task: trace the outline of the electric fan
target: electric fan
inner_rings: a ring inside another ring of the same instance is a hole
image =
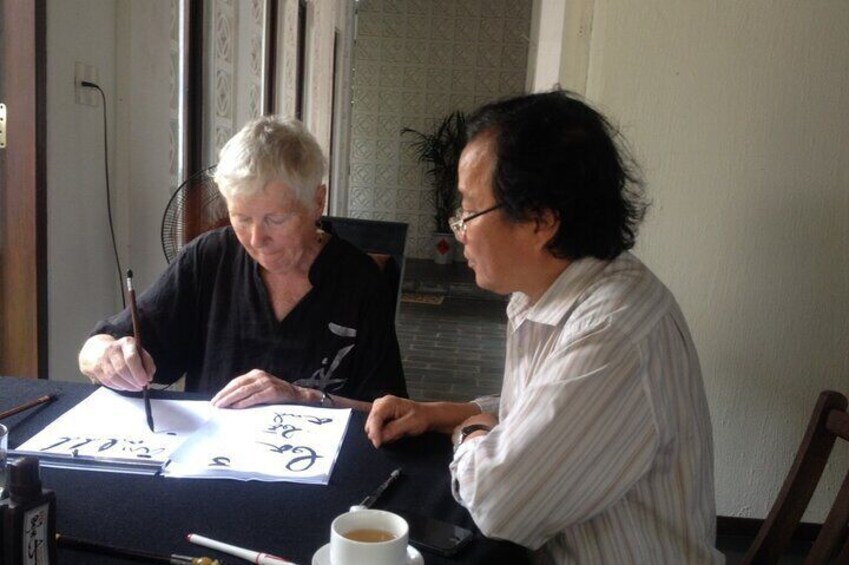
[[[214,165],[194,174],[179,186],[169,200],[163,216],[161,228],[161,242],[167,262],[171,263],[183,247],[198,236],[210,230],[225,226],[230,222],[225,200],[218,190],[213,178]]]

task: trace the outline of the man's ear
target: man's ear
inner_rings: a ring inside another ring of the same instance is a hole
[[[545,209],[537,214],[534,220],[535,225],[534,232],[535,237],[540,244],[544,247],[550,242],[558,231],[560,222],[559,217],[555,212],[549,209]]]

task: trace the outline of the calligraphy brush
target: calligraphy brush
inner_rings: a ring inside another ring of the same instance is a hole
[[[129,561],[175,565],[224,565],[224,561],[220,561],[209,557],[192,557],[175,554],[167,555],[162,555],[141,551],[117,547],[106,544],[81,539],[57,533],[55,537],[58,546],[81,551],[122,558]]]
[[[142,363],[142,367],[144,367],[143,350],[139,317],[133,285],[132,281],[133,277],[133,271],[128,268],[127,275],[127,290],[130,307],[133,328],[133,332],[137,349]],[[143,389],[143,399],[147,423],[150,430],[155,432],[149,393],[149,386],[145,385]]]
[[[52,393],[50,394],[41,396],[33,400],[21,405],[0,413],[0,420],[1,420],[44,403],[50,402],[56,398],[58,394]]]

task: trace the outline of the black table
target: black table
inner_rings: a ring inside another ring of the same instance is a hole
[[[466,563],[527,563],[526,550],[510,543],[483,538],[466,511],[451,497],[448,468],[452,450],[448,438],[437,433],[406,439],[376,450],[369,442],[363,430],[365,415],[354,411],[329,486],[214,479],[179,479],[116,473],[42,468],[44,487],[56,491],[58,533],[161,554],[206,555],[227,559],[228,564],[245,562],[186,542],[185,535],[192,532],[239,546],[279,555],[302,565],[310,565],[314,551],[329,541],[330,521],[369,494],[397,467],[402,467],[402,477],[377,501],[375,508],[413,512],[463,526],[477,532],[473,542],[451,560],[422,550],[427,565]],[[91,384],[0,377],[0,412],[52,391],[60,395],[52,403],[12,416],[3,422],[10,430],[9,448],[14,449],[95,390]],[[129,562],[61,548],[59,554],[61,564],[120,564]],[[204,399],[204,395],[158,391],[155,397],[169,398]]]

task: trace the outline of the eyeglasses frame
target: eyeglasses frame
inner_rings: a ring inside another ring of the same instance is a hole
[[[448,223],[454,235],[458,239],[466,233],[467,229],[467,223],[476,218],[488,213],[504,207],[504,203],[500,203],[482,211],[473,213],[466,217],[462,217],[463,210],[462,207],[458,207],[453,215],[449,219]]]

